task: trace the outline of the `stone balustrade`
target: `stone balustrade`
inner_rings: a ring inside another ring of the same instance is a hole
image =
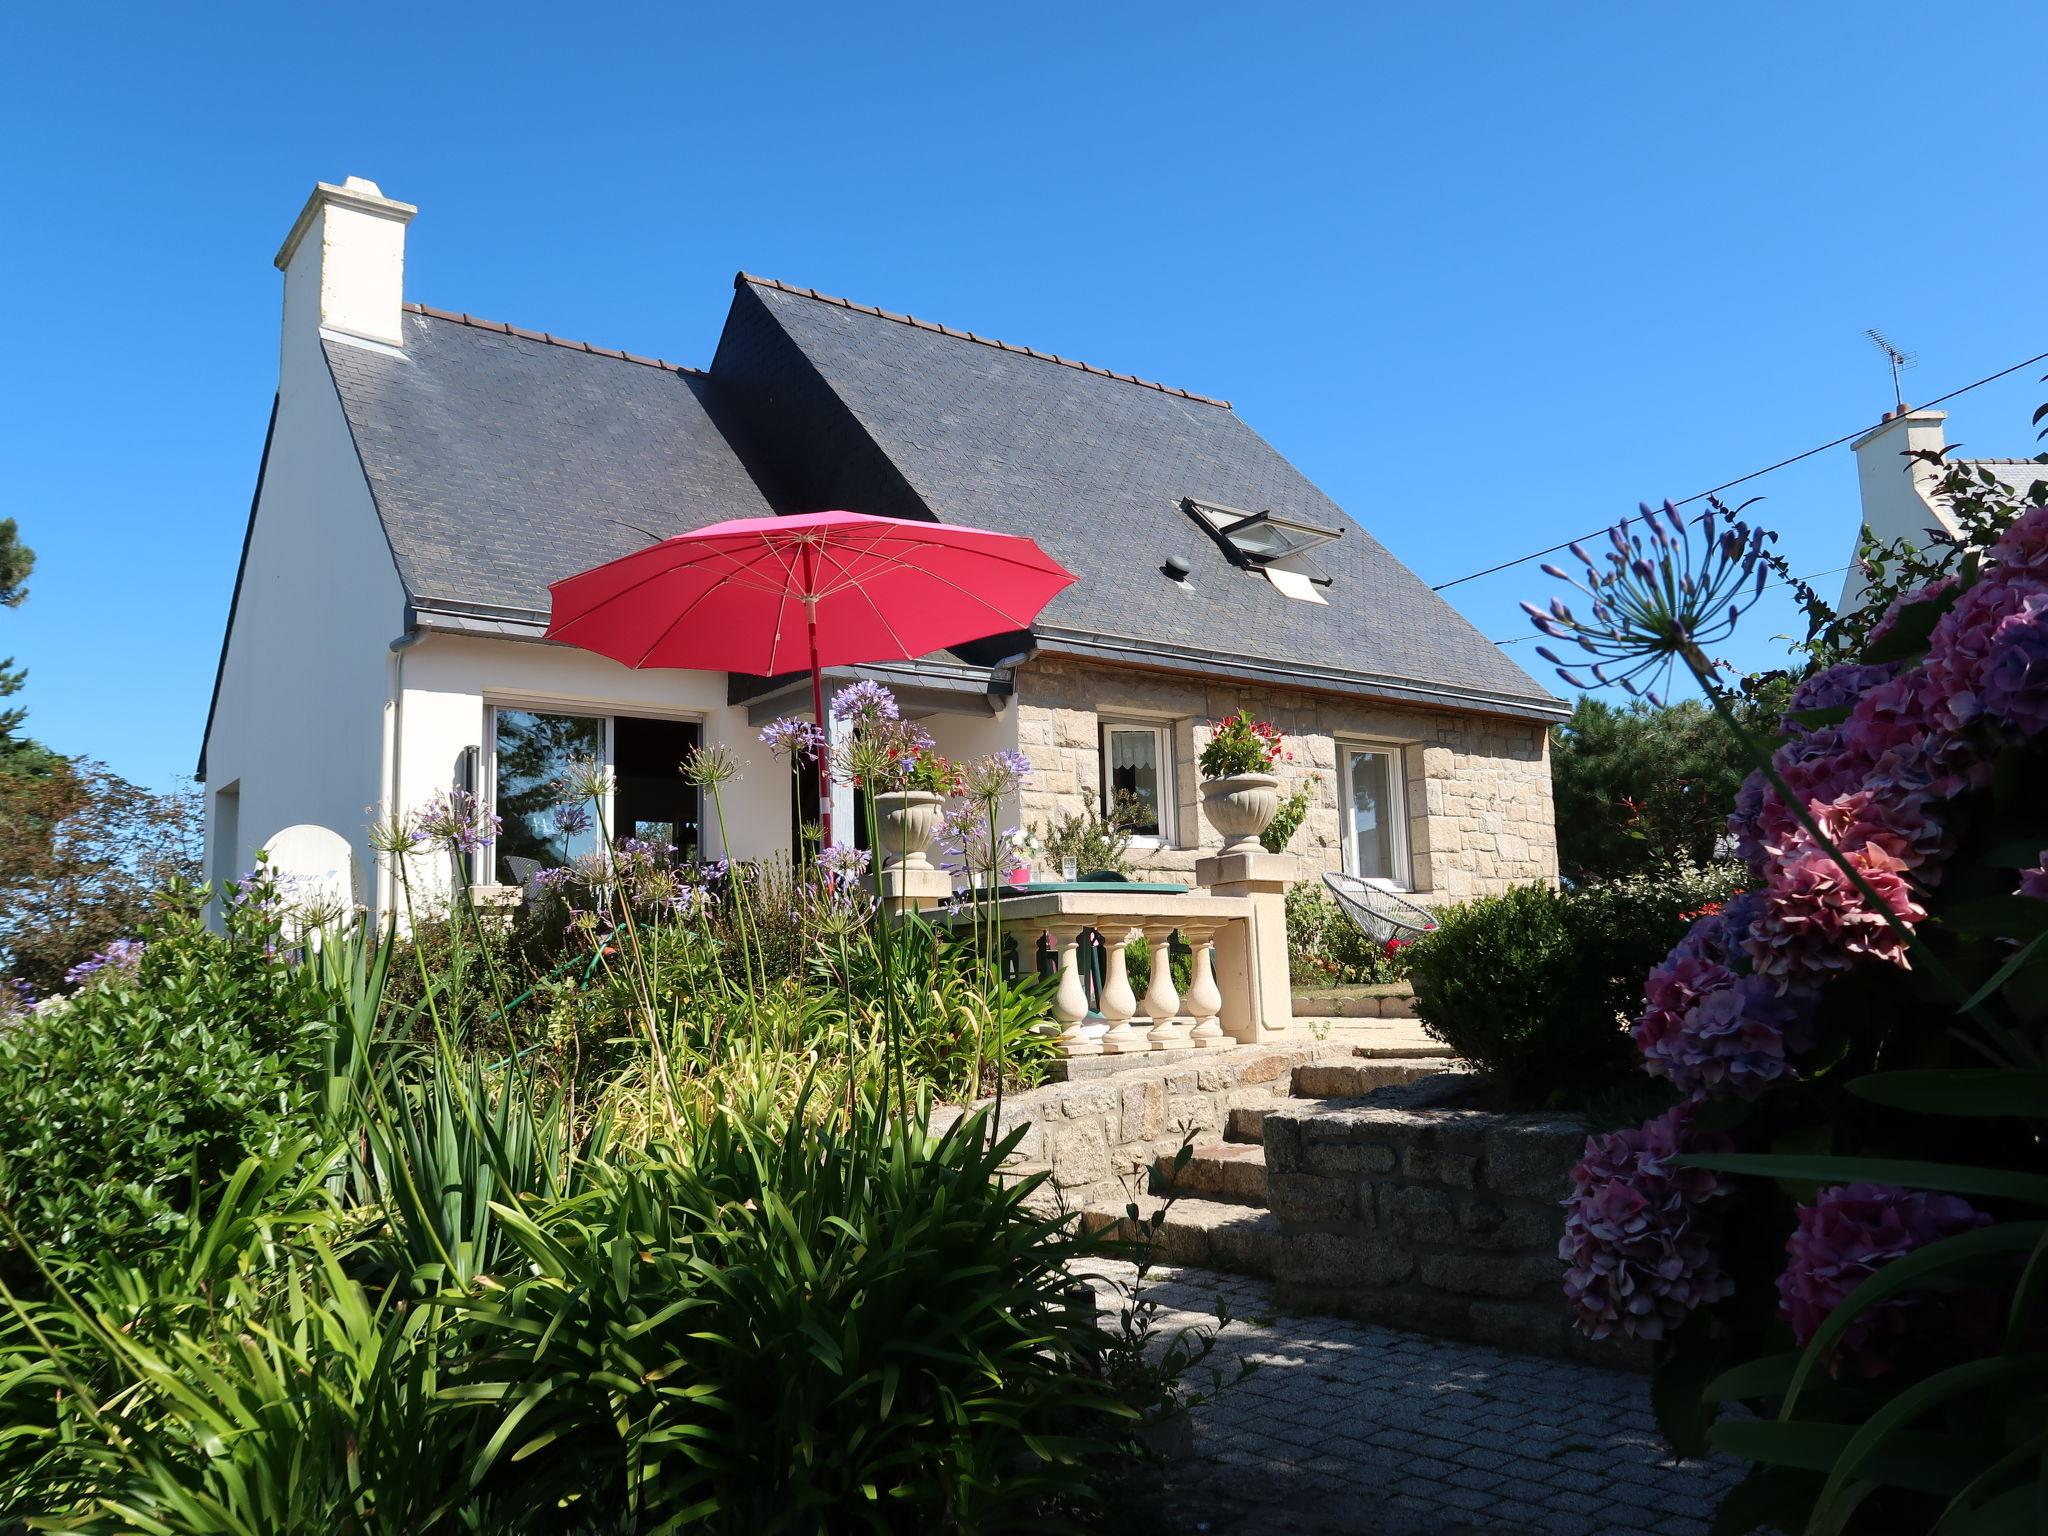
[[[1034,957],[1041,934],[1050,941],[1057,963],[1058,986],[1048,1026],[1069,1057],[1134,1055],[1162,1051],[1213,1051],[1266,1041],[1288,1031],[1292,1021],[1283,897],[1294,868],[1287,856],[1256,852],[1218,855],[1203,860],[1197,871],[1206,892],[1093,889],[1054,889],[1001,897],[997,911],[1001,932],[1016,941],[1020,957]],[[1081,975],[1080,954],[1084,934],[1099,934],[1105,950],[1105,973],[1092,1012]],[[1175,987],[1169,943],[1176,933],[1192,952],[1191,976],[1185,996]],[[1135,982],[1129,973],[1128,946],[1141,934],[1149,944],[1150,972]]]

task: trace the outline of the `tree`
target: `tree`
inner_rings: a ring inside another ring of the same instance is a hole
[[[198,794],[187,789],[161,795],[124,780],[99,763],[58,761],[55,771],[41,776],[0,772],[0,969],[45,994],[61,985],[65,971],[116,939],[136,936],[161,890],[172,877],[199,877],[203,826]]]
[[[46,778],[56,771],[61,761],[36,742],[16,734],[27,712],[17,706],[0,708],[0,774],[23,774]],[[0,607],[18,608],[28,596],[27,580],[35,565],[34,551],[21,543],[15,518],[0,519]],[[12,657],[0,659],[0,702],[21,691],[26,673],[12,665]]]
[[[1639,699],[1623,709],[1589,696],[1581,696],[1568,723],[1553,729],[1552,769],[1560,869],[1569,880],[1580,882],[1649,871],[1682,856],[1698,865],[1712,861],[1738,790],[1751,767],[1740,743],[1708,707],[1694,699],[1659,708]]]

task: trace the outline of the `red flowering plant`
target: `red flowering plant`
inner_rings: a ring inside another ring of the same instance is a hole
[[[1253,717],[1248,710],[1241,710],[1228,718],[1211,723],[1211,736],[1198,757],[1199,770],[1205,779],[1269,773],[1278,763],[1292,760],[1285,747],[1283,735],[1276,726]]]
[[[1863,627],[1830,619],[1772,740],[1750,740],[1758,762],[1729,823],[1752,888],[1705,913],[1648,980],[1634,1035],[1645,1069],[1680,1101],[1641,1129],[1590,1137],[1567,1204],[1564,1295],[1583,1332],[1654,1341],[1663,1429],[1689,1455],[1712,1444],[1756,1462],[1715,1528],[1877,1532],[2029,1529],[2048,1448],[2048,1167],[2039,1128],[2048,1117],[2048,683],[2048,507],[2036,496],[1971,522],[1934,579],[1872,607]],[[1564,677],[1651,692],[1683,666],[1731,730],[1744,735],[1723,671],[1707,652],[1757,597],[1774,563],[1769,538],[1716,504],[1690,523],[1668,505],[1619,526],[1575,578],[1586,618],[1561,600],[1530,610],[1539,628],[1588,658],[1575,666],[1545,649]],[[1714,1424],[1723,1403],[1749,1410]]]

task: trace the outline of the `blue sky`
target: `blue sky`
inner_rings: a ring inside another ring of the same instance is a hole
[[[2040,307],[2040,107],[2004,60],[2037,58],[2048,22],[2037,5],[1653,6],[687,6],[13,7],[0,25],[0,127],[9,211],[0,245],[0,503],[41,556],[28,605],[0,615],[0,652],[27,666],[31,734],[161,788],[192,770],[275,376],[280,278],[269,261],[313,180],[363,174],[422,209],[410,232],[407,297],[574,337],[704,364],[740,267],[1230,398],[1247,419],[1432,583],[1605,524],[1646,498],[1685,495],[1869,423],[1891,402],[1882,361],[1861,334],[1877,325],[1918,354],[1907,397],[1925,399],[2048,348]],[[1820,572],[1846,561],[1857,510],[1852,458],[1840,448],[1754,486],[1797,569]],[[1950,434],[1984,455],[2030,454],[2039,367],[1951,405]],[[1458,605],[1493,638],[1525,633],[1514,603],[1552,585],[1530,567],[1456,588]],[[1736,661],[1766,661],[1784,609],[1751,626]]]

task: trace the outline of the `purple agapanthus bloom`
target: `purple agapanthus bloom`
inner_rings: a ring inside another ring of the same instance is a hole
[[[106,948],[73,965],[65,973],[63,979],[67,984],[75,985],[101,973],[132,973],[138,968],[146,946],[142,940],[118,939],[109,943]]]
[[[822,850],[817,857],[817,863],[821,872],[835,885],[850,885],[858,883],[866,874],[873,858],[869,852],[850,845],[840,844]]]
[[[563,836],[574,837],[590,830],[594,822],[593,813],[588,806],[580,803],[558,806],[554,813],[554,820],[557,831]]]
[[[496,839],[501,829],[500,817],[487,809],[467,790],[455,789],[437,793],[414,813],[412,825],[416,841],[437,843],[458,853],[474,854]]]
[[[759,739],[775,756],[796,759],[814,759],[826,748],[825,734],[816,722],[798,717],[783,717],[770,722],[759,734]]]
[[[901,716],[896,698],[886,686],[864,678],[840,690],[834,696],[830,708],[831,717],[840,721],[896,720]]]
[[[1589,1137],[1582,1160],[1573,1171],[1574,1193],[1565,1200],[1565,1232],[1557,1251],[1567,1267],[1563,1289],[1580,1331],[1597,1340],[1615,1335],[1656,1340],[1681,1323],[1695,1308],[1724,1299],[1734,1288],[1716,1253],[1716,1218],[1711,1204],[1728,1193],[1728,1186],[1711,1170],[1676,1167],[1671,1160],[1682,1153],[1722,1150],[1727,1139],[1696,1132],[1690,1123],[1698,1106],[1687,1102],[1638,1128]]]
[[[1957,1196],[1863,1183],[1823,1190],[1813,1204],[1799,1207],[1796,1227],[1787,1244],[1788,1266],[1778,1280],[1781,1315],[1790,1322],[1797,1342],[1805,1346],[1835,1307],[1877,1270],[1919,1247],[1990,1224],[1991,1217]],[[1893,1369],[1910,1336],[1939,1338],[1951,1346],[1962,1334],[1986,1343],[1983,1325],[1993,1317],[1997,1304],[1982,1291],[1924,1291],[1887,1300],[1860,1313],[1828,1360],[1830,1374],[1874,1377]]]

